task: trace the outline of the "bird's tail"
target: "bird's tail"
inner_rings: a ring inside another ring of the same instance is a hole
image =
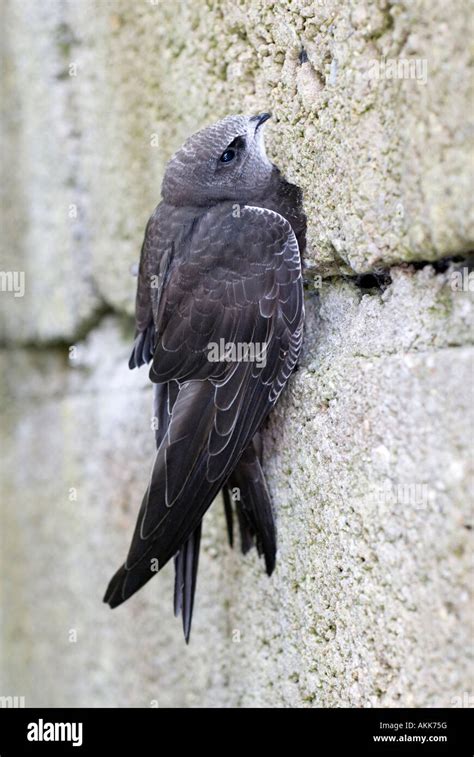
[[[225,512],[230,545],[233,546],[233,502],[235,507],[240,534],[241,548],[244,554],[256,543],[259,555],[263,554],[267,573],[271,575],[275,566],[276,552],[276,532],[271,499],[261,465],[259,448],[260,441],[257,436],[245,451],[223,489]]]
[[[201,522],[185,543],[175,557],[175,577],[174,600],[174,607],[175,617],[182,613],[183,630],[186,642],[188,644],[190,635],[198,567],[201,532]]]

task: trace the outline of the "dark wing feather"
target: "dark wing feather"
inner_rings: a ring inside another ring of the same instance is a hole
[[[174,607],[175,617],[182,613],[184,637],[187,643],[189,642],[197,576],[201,533],[201,522],[181,548],[175,557],[175,574]]]
[[[175,573],[174,606],[175,616],[182,614],[183,630],[186,642],[189,642],[191,627],[198,568],[201,533],[201,522],[175,556]],[[169,425],[172,409],[179,391],[179,385],[175,380],[164,384],[154,384],[154,415],[158,423],[155,435],[157,448],[159,447]]]
[[[272,573],[275,565],[276,549],[276,532],[271,499],[262,468],[260,458],[260,442],[258,433],[244,452],[224,488],[230,503],[231,493],[236,495],[235,502],[241,538],[241,547],[244,554],[249,550],[256,537],[256,544],[259,555],[264,554],[266,568],[268,575]]]
[[[243,205],[238,219],[232,215],[232,206],[223,204],[203,215],[196,224],[186,249],[180,250],[180,259],[171,265],[162,296],[161,315],[157,322],[157,343],[149,377],[157,383],[178,382],[179,390],[171,412],[170,422],[158,448],[150,483],[143,500],[130,550],[125,564],[111,583],[105,599],[113,606],[125,600],[153,575],[150,561],[157,561],[160,569],[182,547],[199,525],[206,510],[229,476],[277,399],[295,366],[302,340],[303,298],[299,249],[290,224],[275,212]],[[252,362],[214,363],[208,360],[208,344],[221,340],[240,342],[258,341],[267,343],[267,363],[263,368]],[[251,281],[256,275],[260,284],[255,288]]]
[[[223,496],[224,510],[228,539],[230,547],[232,548],[234,543],[233,513],[232,502],[231,497],[232,493],[231,491],[231,487],[226,485],[223,488],[222,492]]]
[[[166,212],[166,206],[159,204],[147,224],[144,239],[141,250],[138,276],[135,308],[136,320],[136,329],[135,338],[129,362],[129,368],[139,367],[152,359],[155,349],[155,333],[154,314],[158,312],[164,283],[172,260],[173,252],[173,246],[171,237],[163,232],[163,222]]]

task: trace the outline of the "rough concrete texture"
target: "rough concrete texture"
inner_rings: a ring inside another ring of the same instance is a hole
[[[26,271],[26,296],[0,293],[2,452],[1,568],[3,580],[0,695],[25,696],[28,706],[455,706],[472,696],[469,547],[472,489],[472,293],[453,289],[453,267],[421,265],[448,256],[462,257],[473,245],[469,168],[468,55],[463,46],[469,22],[468,2],[315,2],[232,1],[168,3],[82,0],[78,2],[3,2],[5,64],[2,75],[4,119],[1,270]],[[255,554],[243,557],[226,546],[221,503],[216,502],[206,518],[193,636],[187,649],[172,614],[170,565],[127,604],[113,612],[100,602],[105,585],[126,549],[153,455],[150,389],[145,372],[127,371],[135,281],[129,271],[138,254],[145,223],[157,199],[165,160],[189,133],[229,112],[273,110],[267,133],[268,154],[304,189],[309,228],[306,341],[301,365],[265,431],[265,466],[278,517],[279,551],[276,573],[269,580]],[[420,60],[417,80],[367,76],[381,59]],[[391,268],[387,287],[365,290],[355,284],[354,273]],[[77,357],[68,361],[69,345],[78,346]],[[318,291],[311,273],[324,275]]]
[[[28,272],[29,310],[16,303],[3,314],[4,333],[18,340],[70,338],[103,301],[132,313],[133,285],[126,273],[135,260],[144,225],[157,201],[164,164],[184,138],[201,126],[229,113],[271,110],[275,117],[268,127],[268,151],[289,177],[303,187],[309,220],[308,264],[320,271],[367,270],[405,260],[429,260],[471,249],[474,230],[471,196],[472,165],[468,158],[472,126],[469,121],[469,54],[464,41],[471,17],[467,0],[402,2],[325,0],[321,2],[259,0],[179,3],[179,24],[176,3],[117,0],[42,3],[7,0],[1,5],[5,16],[6,162],[12,181],[4,186],[6,260]],[[411,60],[419,80],[369,76],[375,60]],[[298,59],[304,46],[308,60],[301,65]]]
[[[74,366],[68,366],[62,352],[10,350],[3,353],[4,426],[8,440],[3,451],[4,517],[3,572],[9,576],[4,591],[4,643],[9,652],[4,681],[5,691],[25,695],[29,704],[147,706],[156,699],[161,706],[449,706],[471,688],[467,656],[472,628],[469,614],[470,564],[468,542],[470,522],[468,452],[472,434],[472,399],[466,388],[472,369],[472,352],[465,345],[471,310],[469,293],[451,293],[448,274],[436,276],[429,267],[419,271],[393,270],[394,282],[384,293],[362,294],[349,282],[324,286],[319,309],[310,307],[305,355],[286,396],[274,414],[265,436],[265,461],[278,518],[279,550],[277,572],[269,580],[254,554],[244,559],[227,547],[221,506],[216,502],[205,521],[204,548],[192,642],[187,650],[171,611],[171,575],[169,567],[131,601],[113,613],[99,601],[117,557],[125,553],[154,448],[149,424],[151,395],[145,372],[130,374],[126,367],[127,348],[118,322],[110,316],[80,345]]]

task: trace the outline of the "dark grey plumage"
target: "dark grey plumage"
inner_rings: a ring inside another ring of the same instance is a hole
[[[299,188],[286,182],[265,154],[262,126],[269,114],[254,117],[230,116],[190,137],[169,162],[162,185],[162,200],[148,222],[141,252],[136,301],[136,336],[129,365],[134,368],[151,361],[150,378],[155,384],[154,411],[159,423],[156,435],[157,453],[126,562],[112,578],[104,598],[112,608],[122,603],[147,581],[174,556],[175,560],[175,614],[182,613],[185,638],[189,639],[198,564],[202,517],[222,488],[229,538],[233,542],[234,495],[243,552],[255,542],[270,575],[275,565],[276,538],[271,499],[263,474],[260,429],[295,367],[301,346],[304,314],[300,256],[305,246],[305,220]],[[208,357],[209,343],[265,343],[266,365],[250,362],[211,362]]]

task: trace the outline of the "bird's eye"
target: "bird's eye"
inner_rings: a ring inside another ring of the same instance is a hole
[[[227,163],[231,161],[235,158],[235,150],[231,149],[226,149],[220,158],[220,162]]]

